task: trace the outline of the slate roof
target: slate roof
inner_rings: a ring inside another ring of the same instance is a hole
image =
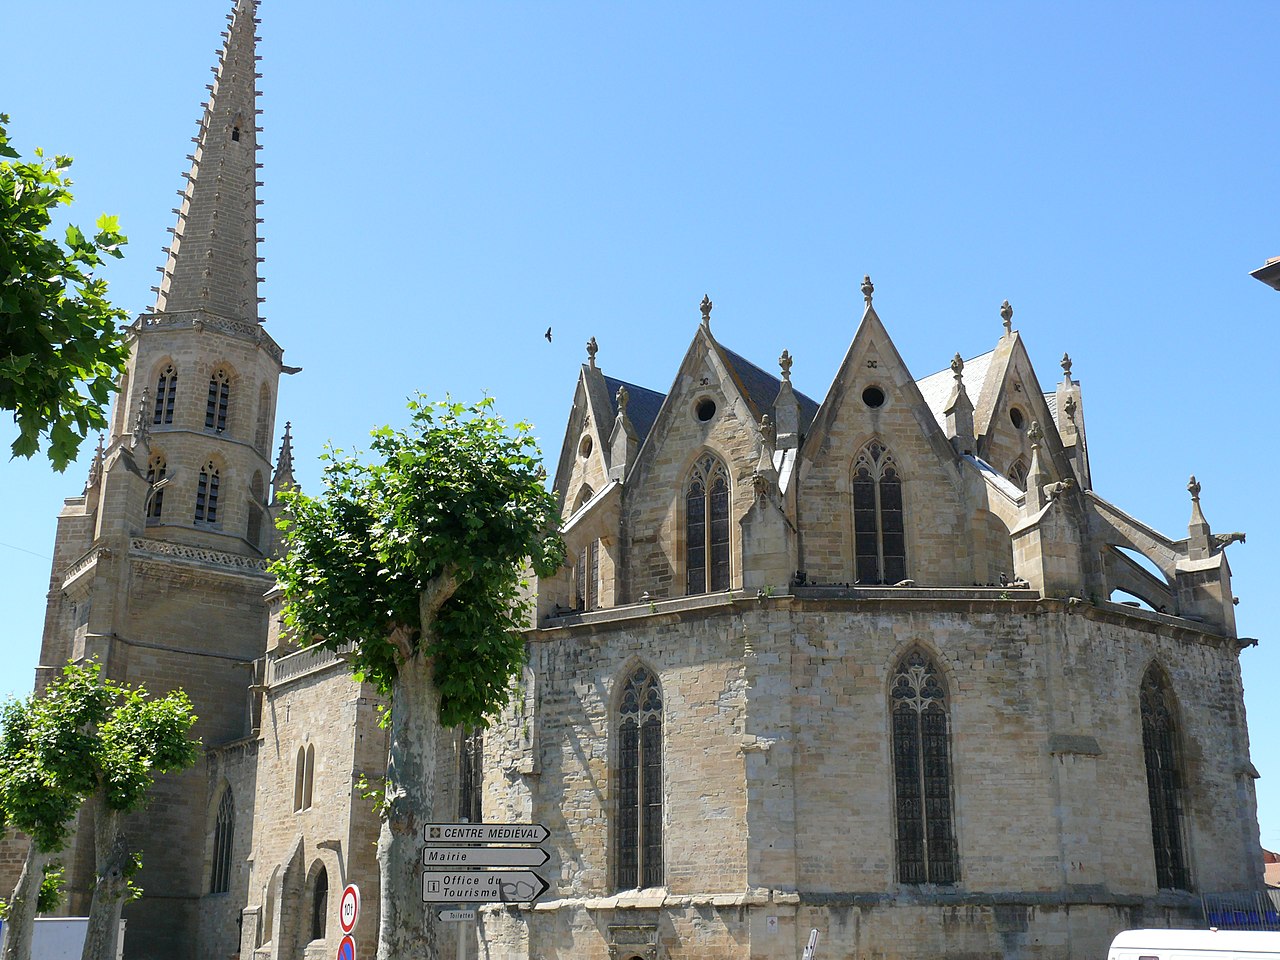
[[[740,390],[751,408],[754,419],[758,422],[764,413],[772,413],[782,381],[778,379],[723,345],[717,343],[724,359],[735,379]],[[799,431],[805,432],[815,417],[819,407],[818,403],[799,391],[792,389],[799,405],[800,414]]]
[[[945,430],[946,425],[945,408],[950,397],[954,379],[953,371],[949,367],[917,381],[917,386],[939,425]],[[966,392],[975,406],[982,393],[995,352],[994,350],[971,359],[964,360],[963,377]]]
[[[643,443],[654,423],[667,395],[635,384],[607,376],[603,377],[608,391],[610,406],[615,419],[617,414],[617,391],[620,386],[626,386],[628,394],[628,403],[627,412],[640,443]]]

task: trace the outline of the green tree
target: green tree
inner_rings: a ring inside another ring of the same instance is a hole
[[[416,880],[422,825],[435,819],[436,736],[439,725],[479,724],[503,705],[524,658],[519,630],[527,623],[527,602],[521,594],[526,563],[547,577],[563,562],[555,499],[546,489],[538,450],[527,423],[516,423],[513,433],[494,412],[491,398],[469,407],[451,402],[429,404],[421,397],[410,401],[411,423],[403,432],[386,427],[373,432],[371,463],[335,450],[324,453],[324,490],[318,498],[289,493],[282,528],[289,551],[272,568],[286,596],[286,623],[297,636],[333,648],[350,641],[353,670],[391,697],[390,748],[378,850],[381,890],[378,959],[435,955],[435,918],[423,908]]]
[[[22,873],[10,901],[4,960],[28,960],[40,886],[48,866],[70,837],[75,815],[87,799],[94,804],[97,873],[84,958],[114,957],[114,934],[130,876],[136,870],[138,859],[121,839],[120,817],[143,806],[155,774],[182,769],[195,763],[197,744],[188,737],[195,718],[186,694],[178,690],[162,698],[150,698],[144,688],[130,688],[102,678],[98,663],[68,665],[42,695],[8,702],[3,709],[3,729],[0,733],[0,821],[27,834],[31,840]]]
[[[106,427],[105,407],[128,360],[129,348],[119,325],[128,315],[107,301],[107,282],[91,273],[108,255],[119,258],[125,242],[116,217],[104,215],[97,220],[97,232],[90,238],[76,225],[65,229],[65,247],[49,235],[54,208],[72,203],[71,180],[65,175],[72,158],[58,155],[50,162],[38,148],[35,161],[23,162],[10,144],[6,128],[9,117],[0,113],[0,408],[11,411],[19,432],[11,447],[14,456],[32,457],[45,440],[47,457],[58,472],[74,459],[85,436]]]

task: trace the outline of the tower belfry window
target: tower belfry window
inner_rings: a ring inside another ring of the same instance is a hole
[[[173,365],[169,364],[159,373],[154,404],[153,419],[153,425],[171,425],[173,421],[176,396],[176,371]]]
[[[205,428],[214,430],[219,433],[226,431],[229,405],[229,375],[225,369],[220,367],[214,371],[209,383],[209,390],[206,411]]]
[[[160,519],[162,515],[164,492],[164,481],[166,477],[167,464],[163,456],[156,454],[150,458],[146,477],[149,488],[146,512],[147,519]]]
[[[685,495],[686,519],[686,594],[691,595],[730,589],[730,573],[729,476],[724,464],[711,454],[703,454],[696,462],[689,478]]]
[[[946,693],[934,663],[920,651],[912,651],[898,662],[890,692],[892,724],[892,751],[894,770],[897,868],[900,882],[908,884],[954,884],[958,878],[958,858],[952,819],[951,777]]]
[[[200,522],[215,523],[217,519],[219,488],[220,479],[218,467],[210,460],[201,470],[198,481],[194,519]]]
[[[906,578],[904,521],[902,483],[893,457],[880,442],[872,440],[858,455],[854,463],[852,484],[855,551],[855,578],[861,584],[896,583]]]

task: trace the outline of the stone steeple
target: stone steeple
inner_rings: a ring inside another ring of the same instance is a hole
[[[178,217],[161,282],[157,289],[156,314],[202,310],[225,319],[259,322],[257,231],[257,109],[256,0],[237,0],[231,13],[209,95],[199,129],[179,207],[175,208]]]

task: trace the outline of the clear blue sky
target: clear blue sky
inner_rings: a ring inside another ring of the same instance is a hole
[[[713,329],[723,342],[767,368],[788,347],[799,388],[823,396],[860,317],[862,274],[874,277],[877,309],[917,378],[991,348],[1001,330],[998,306],[1007,297],[1045,384],[1057,381],[1061,354],[1070,351],[1083,391],[1096,489],[1105,497],[1175,538],[1186,535],[1189,473],[1202,481],[1204,511],[1218,531],[1247,530],[1248,544],[1231,548],[1240,632],[1262,642],[1241,654],[1265,846],[1280,850],[1280,636],[1274,596],[1280,565],[1274,402],[1280,296],[1247,275],[1280,250],[1280,133],[1274,120],[1280,37],[1272,3],[671,4],[265,3],[261,13],[266,326],[304,373],[283,382],[279,420],[294,420],[300,479],[314,490],[321,442],[358,447],[373,425],[403,421],[403,397],[415,390],[470,399],[491,391],[508,417],[531,419],[554,457],[588,336],[596,336],[605,372],[665,392],[696,326],[701,295],[714,299]],[[133,312],[147,308],[229,0],[89,2],[62,3],[55,20],[41,4],[7,5],[0,96],[16,145],[74,154],[80,222],[114,211],[131,239],[127,259],[109,270],[114,298]],[[44,461],[0,463],[0,570],[8,634],[0,648],[0,692],[27,692],[39,646],[54,520],[63,498],[80,493],[88,459],[53,477]]]

